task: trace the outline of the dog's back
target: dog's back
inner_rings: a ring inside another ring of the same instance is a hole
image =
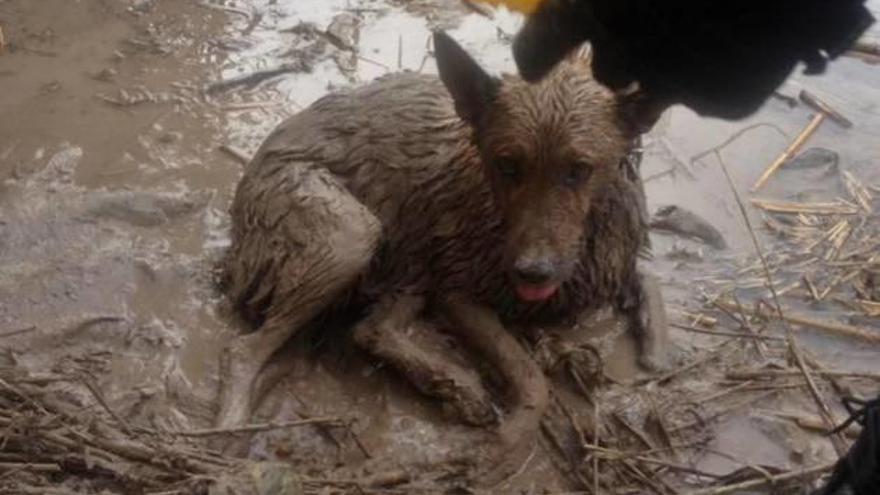
[[[369,270],[360,278],[359,293],[368,296],[394,290],[418,292],[459,291],[496,306],[503,306],[511,316],[540,315],[556,320],[588,307],[608,303],[633,274],[637,252],[644,246],[643,194],[634,171],[620,165],[632,148],[616,96],[591,79],[585,62],[573,59],[539,84],[526,84],[514,76],[502,79],[483,121],[476,125],[460,117],[460,104],[437,77],[410,73],[388,75],[364,86],[331,94],[281,124],[265,141],[245,173],[233,204],[233,257],[262,256],[242,250],[236,240],[255,235],[242,229],[255,221],[247,218],[247,205],[267,201],[279,202],[263,225],[283,225],[276,218],[296,214],[297,206],[281,198],[295,192],[307,200],[308,190],[300,178],[304,172],[321,168],[327,181],[336,181],[373,214],[381,224],[381,238]],[[542,257],[559,272],[560,297],[523,305],[509,276],[518,257]],[[233,298],[246,309],[254,287],[232,288]],[[521,177],[509,177],[509,161],[514,161]],[[273,273],[260,272],[261,284],[272,283]]]

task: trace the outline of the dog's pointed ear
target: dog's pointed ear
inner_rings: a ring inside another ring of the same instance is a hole
[[[478,64],[459,44],[443,31],[435,31],[433,35],[436,61],[440,78],[453,98],[457,114],[465,121],[474,126],[478,126],[484,117],[499,85],[499,81],[488,74]]]
[[[664,112],[673,103],[670,99],[661,97],[638,89],[637,84],[633,84],[629,87],[615,92],[617,100],[618,115],[622,122],[627,133],[634,138],[646,133],[652,129]]]

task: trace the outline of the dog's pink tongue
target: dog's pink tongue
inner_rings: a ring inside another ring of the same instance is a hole
[[[529,302],[535,302],[544,301],[552,297],[556,292],[559,286],[554,284],[539,286],[523,284],[518,284],[516,287],[516,291],[520,299]]]

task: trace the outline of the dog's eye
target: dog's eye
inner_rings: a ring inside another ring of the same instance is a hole
[[[496,167],[501,174],[503,176],[510,179],[517,179],[520,175],[521,172],[519,163],[513,159],[505,158],[501,158],[496,161]]]
[[[577,162],[571,165],[563,178],[563,183],[567,186],[572,187],[576,187],[587,181],[591,175],[592,169],[587,163]]]

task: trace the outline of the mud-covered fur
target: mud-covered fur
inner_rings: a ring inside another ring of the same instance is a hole
[[[233,302],[260,330],[231,344],[225,365],[228,374],[255,374],[272,352],[311,317],[341,301],[373,302],[392,294],[414,296],[429,303],[453,295],[491,309],[505,323],[555,323],[569,321],[584,311],[610,304],[629,316],[650,362],[661,359],[663,334],[653,332],[636,260],[647,242],[643,187],[638,176],[637,136],[656,118],[640,96],[616,96],[591,78],[588,62],[576,57],[558,66],[551,76],[532,86],[513,76],[490,78],[450,37],[434,36],[441,78],[410,73],[388,75],[364,86],[327,95],[279,126],[266,140],[246,170],[232,205],[233,241],[228,258],[228,293]],[[521,286],[559,287],[548,298],[526,302],[516,290]],[[221,414],[241,415],[244,407],[231,405],[244,386],[228,386]]]

